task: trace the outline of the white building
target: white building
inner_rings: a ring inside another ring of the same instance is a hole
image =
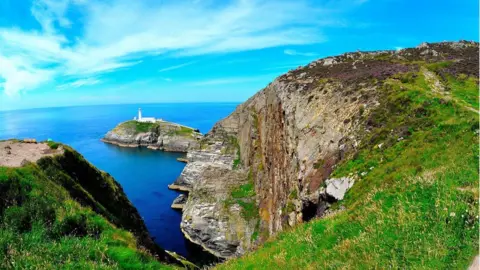
[[[154,123],[157,121],[162,121],[162,119],[157,119],[153,117],[142,117],[142,113],[141,108],[139,108],[138,113],[138,117],[134,117],[134,121],[135,120],[139,122]]]

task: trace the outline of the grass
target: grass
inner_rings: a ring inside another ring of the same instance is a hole
[[[183,126],[181,126],[175,129],[170,131],[169,133],[170,135],[185,136],[191,136],[193,134],[194,130],[190,128]]]
[[[133,120],[122,123],[113,130],[122,133],[131,133],[136,134],[141,133],[152,132],[159,133],[161,129],[167,130],[167,134],[171,136],[186,136],[186,137],[190,136],[194,133],[194,129],[188,127],[182,126],[177,126],[176,124],[165,122],[150,123],[140,122]]]
[[[238,169],[242,164],[240,148],[237,138],[232,136],[230,139],[229,145],[235,149],[235,153],[236,157],[233,161],[232,169]]]
[[[252,172],[249,172],[248,176],[247,183],[234,187],[230,192],[230,197],[225,202],[225,207],[228,208],[234,204],[238,204],[242,208],[241,213],[242,217],[249,221],[258,218],[258,208],[256,204],[255,199],[256,194],[254,188]]]
[[[359,175],[359,179],[340,204],[346,207],[345,211],[307,223],[280,234],[266,242],[257,250],[217,266],[218,269],[381,269],[385,268],[404,269],[466,269],[478,252],[479,244],[478,197],[479,174],[478,163],[479,159],[478,114],[467,109],[466,105],[475,106],[478,99],[478,81],[474,78],[449,78],[448,86],[453,92],[453,98],[448,100],[431,91],[421,73],[388,81],[382,91],[381,105],[370,115],[373,127],[362,142],[359,152],[336,167],[333,176]],[[363,178],[360,172],[368,172]]]
[[[117,189],[111,189],[116,183],[106,174],[93,178],[89,185],[84,182],[83,175],[76,172],[81,179],[75,179],[68,173],[73,173],[72,168],[68,168],[66,163],[51,157],[41,159],[41,165],[31,163],[19,168],[0,167],[0,269],[56,269],[60,268],[77,269],[163,269],[172,267],[160,263],[148,252],[139,246],[139,240],[122,226],[130,227],[125,217],[111,209],[108,205],[90,192],[95,184],[104,198],[110,199],[110,193],[116,190],[115,198],[126,196]],[[125,214],[132,217],[132,213],[128,214],[129,207],[118,199],[115,201]],[[80,158],[77,153],[64,145],[66,155],[70,153],[72,158]],[[80,159],[75,165],[82,171],[89,170],[79,165],[87,161]],[[93,171],[100,172],[92,167],[89,175],[94,176]],[[63,167],[55,167],[54,162],[61,163]],[[78,187],[73,188],[73,180]]]
[[[182,126],[175,132],[179,135],[190,135],[192,134],[194,130],[190,128]]]
[[[479,109],[478,86],[478,79],[464,76],[460,76],[459,78],[455,78],[451,77],[448,78],[450,83],[453,96],[457,99],[463,101],[468,104],[473,108],[477,110]]]
[[[48,141],[47,144],[50,148],[51,149],[58,149],[59,144],[55,142],[51,141]]]
[[[116,129],[128,130],[132,130],[136,133],[143,133],[153,131],[160,126],[159,125],[158,123],[154,123],[140,122],[134,120],[130,120],[130,121],[125,122],[116,127]]]

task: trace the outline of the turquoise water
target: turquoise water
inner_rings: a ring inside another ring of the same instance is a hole
[[[116,105],[69,107],[0,112],[0,139],[19,138],[35,138],[39,140],[45,140],[49,138],[69,145],[81,153],[86,159],[99,168],[111,174],[123,187],[128,197],[137,208],[144,219],[148,229],[159,245],[168,250],[174,251],[188,258],[194,257],[199,250],[193,249],[184,238],[179,228],[181,213],[170,208],[172,200],[179,194],[167,188],[180,174],[185,164],[175,160],[184,154],[155,151],[142,148],[122,148],[104,143],[99,141],[107,131],[113,128],[119,123],[134,118],[140,106],[144,117],[155,117],[197,128],[203,133],[208,132],[217,121],[225,117],[233,111],[238,104],[234,103],[202,103],[200,104],[166,104]]]

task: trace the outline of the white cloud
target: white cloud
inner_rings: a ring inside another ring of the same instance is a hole
[[[13,57],[5,57],[0,54],[0,77],[4,78],[4,82],[0,83],[0,86],[8,96],[15,96],[18,92],[18,91],[30,89],[42,83],[48,82],[52,78],[52,74],[49,70],[44,70],[33,67],[29,60],[25,58],[12,56]]]
[[[46,33],[55,33],[56,31],[54,24],[57,23],[62,27],[70,27],[71,23],[65,16],[66,11],[70,1],[68,0],[34,0],[32,4],[31,13],[35,18],[41,25],[43,29]]]
[[[212,5],[212,1],[174,1],[148,2],[124,0],[93,1],[77,0],[34,0],[31,9],[32,16],[41,24],[41,31],[25,31],[18,28],[0,28],[0,76],[4,81],[1,86],[7,95],[14,95],[22,91],[37,88],[48,81],[55,81],[66,75],[84,78],[133,66],[141,63],[143,58],[149,55],[163,54],[172,56],[187,56],[261,49],[280,46],[311,44],[327,40],[322,33],[322,28],[336,25],[342,21],[338,11],[330,12],[333,8],[331,3],[314,5],[306,0],[289,1],[235,0],[228,2],[219,1],[216,5]],[[159,71],[165,71],[183,67],[193,63],[189,62],[181,65],[164,68]],[[67,17],[69,10],[76,10],[81,16],[74,18]],[[65,33],[70,29],[75,29],[77,33],[73,38]],[[353,0],[343,0],[337,8],[347,5]],[[296,55],[306,55],[296,51]]]
[[[285,49],[284,52],[284,54],[294,56],[314,56],[318,55],[317,53],[309,52],[301,52],[291,49]]]
[[[194,64],[197,61],[192,61],[190,62],[189,62],[181,64],[168,67],[160,69],[159,72],[163,72],[177,69],[190,65]]]
[[[85,86],[89,86],[97,84],[101,82],[101,80],[94,78],[82,78],[84,79],[79,79],[69,83],[64,84],[57,86],[57,90],[61,91],[62,90],[66,90],[74,88],[77,88]]]

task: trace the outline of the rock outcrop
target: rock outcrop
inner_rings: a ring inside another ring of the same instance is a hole
[[[183,209],[183,207],[186,202],[188,197],[184,194],[181,194],[175,198],[171,206],[171,208],[176,209]]]
[[[344,197],[346,192],[352,187],[355,181],[354,179],[346,177],[342,177],[340,178],[336,178],[328,179],[325,181],[326,185],[326,189],[325,193],[330,196],[334,198],[336,200],[343,200]]]
[[[362,145],[371,128],[381,125],[382,109],[385,105],[384,94],[391,82],[405,80],[422,70],[416,61],[431,63],[451,61],[449,68],[459,73],[469,74],[478,71],[478,43],[470,42],[424,44],[420,47],[395,51],[357,52],[318,60],[279,77],[243,104],[239,105],[231,115],[217,123],[196,148],[188,153],[188,163],[181,175],[174,184],[189,191],[189,197],[183,209],[181,228],[186,237],[220,257],[226,258],[240,255],[273,234],[315,216],[322,216],[329,205],[329,199],[342,200],[356,178],[360,179],[368,172],[359,172],[354,177],[342,175],[331,178],[331,173],[339,162],[353,156]],[[408,135],[408,128],[388,131],[397,141]]]
[[[199,131],[192,128],[169,122],[163,121],[158,121],[154,123],[143,123],[133,120],[122,123],[106,134],[102,140],[107,143],[115,144],[124,147],[136,147],[143,146],[155,150],[160,150],[172,152],[185,152],[198,146],[198,141],[204,136]]]

